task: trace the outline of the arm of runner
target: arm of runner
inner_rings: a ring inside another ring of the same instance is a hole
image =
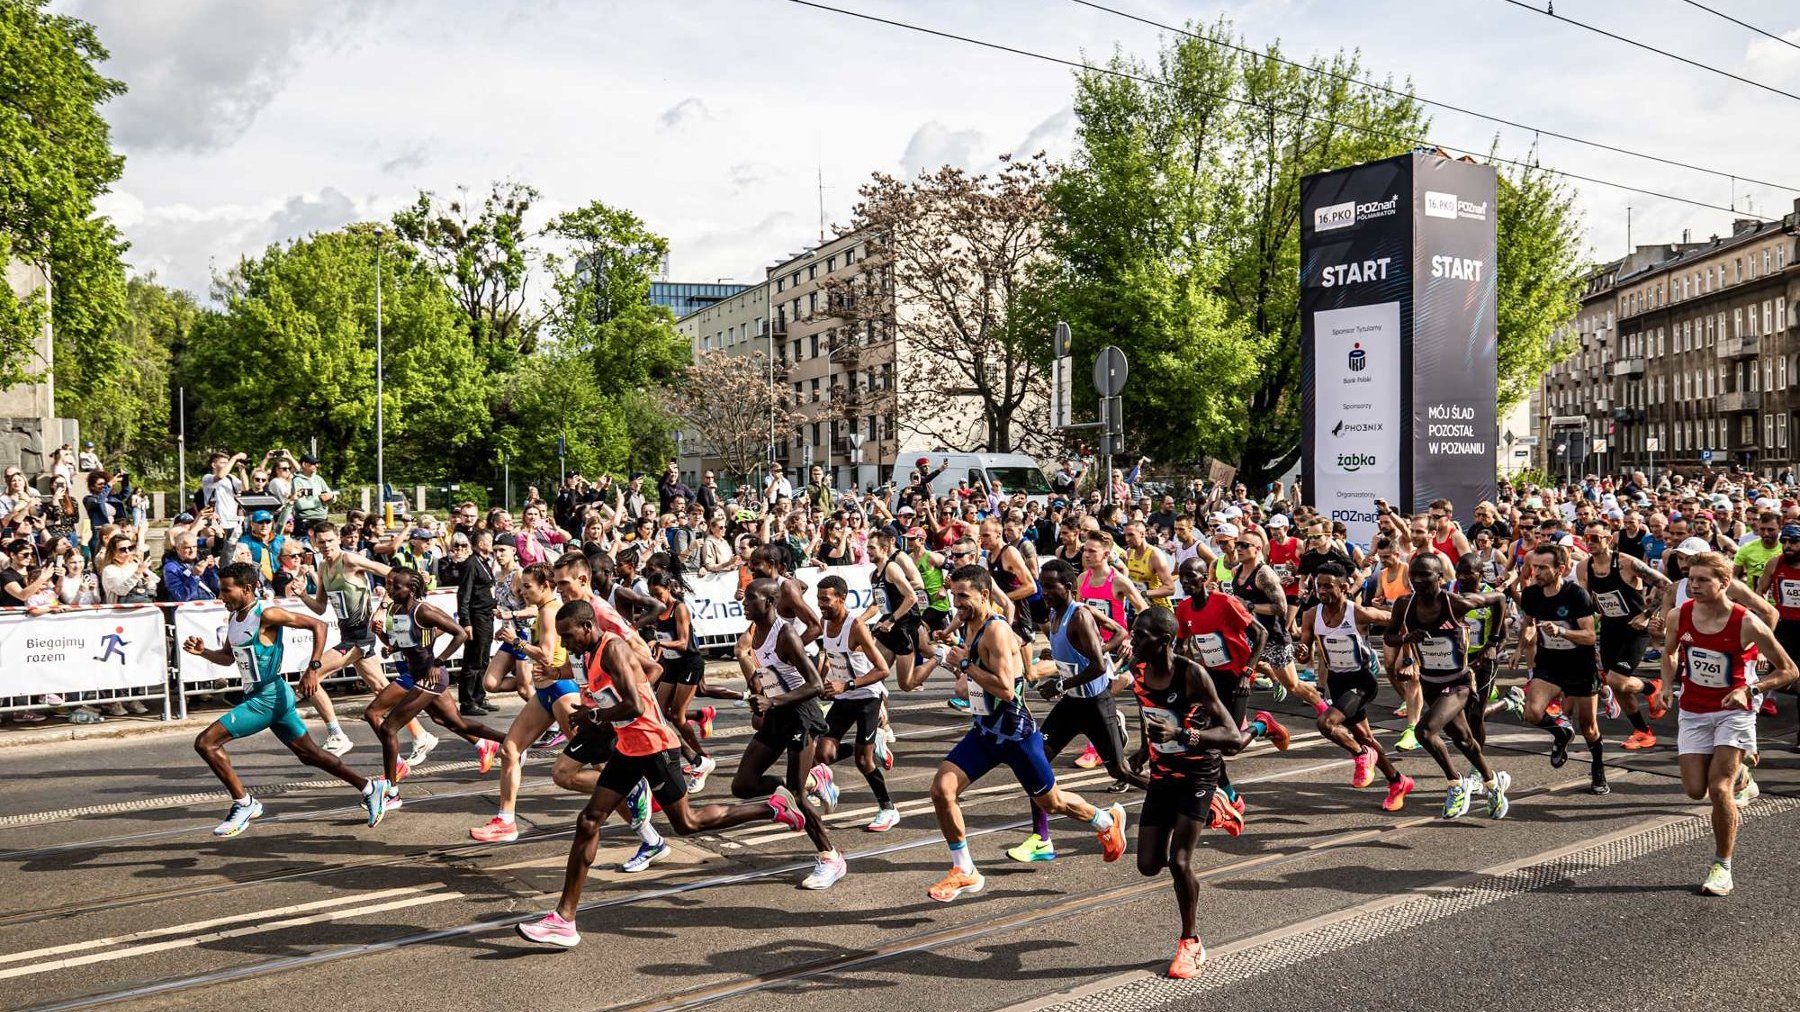
[[[1002,566],[1015,577],[1017,584],[1007,595],[1015,602],[1022,602],[1039,592],[1035,576],[1026,565],[1022,554],[1016,547],[1009,545],[1002,550]]]
[[[1310,664],[1313,656],[1314,626],[1311,616],[1320,605],[1316,605],[1304,611],[1303,620],[1299,624],[1299,630],[1295,645],[1295,659],[1302,664]]]
[[[182,644],[183,650],[189,654],[202,657],[214,665],[225,666],[231,666],[236,662],[230,651],[222,648],[208,648],[199,636],[190,636]]]
[[[538,609],[538,617],[537,626],[539,643],[529,643],[517,638],[513,643],[534,662],[548,668],[556,665],[556,656],[559,644],[555,626],[555,606],[547,605]],[[567,667],[566,657],[564,663],[561,667]]]
[[[1142,593],[1138,590],[1134,582],[1121,572],[1115,570],[1113,577],[1114,593],[1126,597],[1136,611],[1141,612],[1148,609],[1149,605]]]
[[[469,638],[468,633],[449,615],[434,605],[422,603],[417,611],[417,620],[419,625],[427,629],[436,629],[450,636],[450,642],[443,652],[434,657],[434,667],[445,666],[462,651]]]
[[[852,624],[849,641],[850,650],[861,653],[870,661],[870,671],[852,681],[851,687],[864,687],[877,684],[883,681],[889,676],[890,670],[866,625],[860,622]]]
[[[321,677],[320,667],[326,644],[326,627],[324,622],[309,615],[281,608],[265,608],[262,614],[264,627],[292,628],[306,631],[311,634],[311,656],[310,661],[301,678],[296,694],[302,699],[308,698],[318,690]]]
[[[1227,754],[1234,754],[1242,749],[1244,741],[1237,722],[1218,694],[1212,679],[1201,664],[1191,663],[1186,666],[1187,698],[1200,701],[1183,720],[1183,743],[1189,747],[1216,748]],[[1203,710],[1208,714],[1207,727],[1197,727],[1194,715]]]
[[[1740,580],[1732,579],[1727,588],[1727,595],[1730,600],[1744,606],[1766,625],[1773,626],[1779,619],[1779,612],[1770,601],[1757,594]]]
[[[1366,628],[1373,625],[1379,625],[1386,626],[1394,620],[1392,612],[1363,605],[1359,603],[1352,602],[1359,627]]]
[[[1750,692],[1769,693],[1791,686],[1800,676],[1794,661],[1776,639],[1768,626],[1755,616],[1747,616],[1741,627],[1741,642],[1744,648],[1754,644],[1765,658],[1769,659],[1774,667],[1771,673],[1758,679],[1751,688],[1734,689],[1725,696],[1724,705],[1750,709]]]
[[[970,681],[995,698],[1005,701],[1015,700],[1015,684],[1020,675],[1021,659],[1016,639],[1010,628],[1003,623],[992,623],[987,633],[980,637],[976,654],[968,658],[965,670]]]
[[[798,614],[802,629],[799,636],[802,643],[810,643],[818,639],[823,629],[823,622],[815,607],[806,600],[799,588],[801,584],[796,580],[785,580],[782,585],[782,595],[793,610]]]
[[[1156,580],[1157,586],[1146,593],[1148,598],[1164,599],[1173,597],[1177,586],[1176,582],[1165,558],[1161,551],[1152,550],[1149,555],[1150,569]]]

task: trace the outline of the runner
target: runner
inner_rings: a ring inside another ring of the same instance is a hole
[[[1290,739],[1286,729],[1265,712],[1258,712],[1254,725],[1246,725],[1251,678],[1268,640],[1268,630],[1252,616],[1239,598],[1227,592],[1214,591],[1208,564],[1196,557],[1182,562],[1176,575],[1187,596],[1175,609],[1182,653],[1203,666],[1213,680],[1215,691],[1239,727],[1259,726],[1277,750],[1286,750]],[[1230,780],[1228,767],[1222,765],[1218,779],[1218,791],[1213,800],[1212,826],[1234,836],[1242,834],[1245,803]]]
[[[659,717],[653,691],[635,650],[619,637],[602,629],[593,606],[584,600],[564,604],[556,615],[556,631],[571,656],[583,657],[583,672],[598,706],[582,710],[577,722],[584,729],[605,725],[613,730],[614,754],[597,777],[591,798],[577,819],[560,900],[555,910],[541,920],[519,923],[517,932],[532,943],[571,949],[581,941],[575,922],[589,868],[597,853],[601,824],[640,782],[647,782],[676,834],[684,836],[769,819],[797,832],[803,826],[798,803],[785,787],[778,787],[763,801],[746,804],[691,807],[679,768],[678,737]]]
[[[886,531],[874,531],[867,537],[867,553],[872,567],[876,593],[858,621],[868,624],[886,662],[884,670],[890,663],[901,684],[911,683],[926,603],[926,594],[921,577],[911,556],[896,550],[896,538]]]
[[[316,566],[304,562],[296,575],[294,595],[316,614],[324,614],[329,603],[337,621],[339,642],[328,652],[323,661],[322,678],[351,665],[371,692],[378,695],[389,683],[381,662],[379,645],[373,629],[375,591],[370,578],[386,579],[390,567],[342,548],[339,530],[328,520],[320,520],[310,527],[310,541],[317,560]],[[405,726],[414,743],[406,761],[409,766],[422,764],[439,741],[414,720]],[[326,741],[326,750],[336,752],[335,745],[342,744],[347,752],[349,739],[337,743],[338,731]],[[315,579],[303,579],[302,575],[315,575]]]
[[[1179,624],[1167,609],[1154,609],[1139,618],[1132,630],[1132,652],[1137,661],[1133,687],[1140,709],[1143,743],[1129,760],[1134,769],[1149,764],[1149,781],[1139,823],[1137,859],[1139,873],[1149,878],[1167,868],[1173,881],[1181,924],[1175,955],[1167,972],[1174,979],[1195,977],[1207,956],[1196,926],[1199,883],[1192,867],[1192,854],[1203,827],[1210,820],[1217,779],[1223,767],[1223,753],[1236,753],[1244,744],[1235,719],[1216,692],[1213,680],[1201,665],[1175,651]],[[1189,559],[1197,570],[1204,563]]]
[[[1312,591],[1319,601],[1302,615],[1297,657],[1303,663],[1324,665],[1330,706],[1316,721],[1321,734],[1353,755],[1352,786],[1360,789],[1370,784],[1377,767],[1389,785],[1382,807],[1389,812],[1401,811],[1406,796],[1416,787],[1412,778],[1397,772],[1368,725],[1367,709],[1378,693],[1374,654],[1368,639],[1369,627],[1392,621],[1389,613],[1361,606],[1347,597],[1349,574],[1335,562],[1325,564],[1312,574]]]
[[[663,608],[654,620],[654,637],[651,643],[664,672],[655,685],[660,711],[681,740],[685,784],[689,793],[698,794],[704,789],[707,776],[716,769],[717,763],[701,743],[700,724],[689,719],[688,709],[704,677],[705,659],[694,642],[692,613],[685,600],[686,582],[679,568],[679,559],[671,559],[672,568],[651,573],[648,582],[651,594]]]
[[[439,608],[424,602],[425,578],[410,568],[397,567],[389,571],[386,582],[390,606],[385,623],[375,630],[391,654],[397,654],[401,673],[369,702],[364,715],[376,732],[383,746],[385,775],[395,789],[410,769],[398,756],[398,731],[421,712],[476,747],[481,773],[488,773],[505,735],[480,722],[462,716],[455,704],[443,694],[450,684],[448,664],[460,653],[468,637],[461,626]],[[450,638],[443,652],[433,655],[433,630]]]
[[[1779,554],[1767,563],[1757,587],[1758,595],[1773,600],[1778,614],[1773,633],[1790,658],[1800,658],[1800,524],[1786,524],[1779,529]],[[1800,728],[1796,730],[1796,741],[1791,750],[1800,752]]]
[[[1509,812],[1510,774],[1492,769],[1464,714],[1475,689],[1475,677],[1469,666],[1466,619],[1473,610],[1498,607],[1505,599],[1498,593],[1455,594],[1443,586],[1446,569],[1441,553],[1416,553],[1409,562],[1408,576],[1412,591],[1395,606],[1393,622],[1385,636],[1388,645],[1397,649],[1410,646],[1416,653],[1424,712],[1416,726],[1416,738],[1437,763],[1448,783],[1443,813],[1447,820],[1465,815],[1476,784],[1487,790],[1489,818],[1502,820]],[[1447,729],[1458,749],[1474,768],[1467,777],[1457,775],[1439,734]]]
[[[1720,553],[1705,552],[1688,561],[1689,600],[1677,608],[1677,618],[1665,631],[1661,694],[1664,707],[1672,703],[1677,676],[1682,682],[1678,720],[1678,752],[1683,788],[1690,799],[1710,798],[1716,853],[1699,893],[1723,897],[1733,890],[1732,860],[1740,819],[1738,808],[1761,793],[1743,759],[1756,753],[1756,716],[1762,694],[1792,685],[1800,674],[1790,656],[1760,619],[1725,596],[1732,574],[1732,561]],[[1753,649],[1772,663],[1772,671],[1758,679]]]
[[[1113,565],[1114,544],[1109,534],[1094,529],[1085,535],[1082,554],[1083,568],[1076,583],[1076,598],[1083,604],[1102,614],[1110,623],[1100,634],[1110,649],[1125,642],[1126,608],[1128,602],[1135,613],[1142,613],[1150,606],[1126,574],[1120,573]]]
[[[1125,561],[1128,578],[1151,607],[1172,608],[1176,583],[1165,555],[1147,540],[1144,522],[1134,521],[1125,526]]]
[[[1279,576],[1263,559],[1263,547],[1260,535],[1246,531],[1231,542],[1237,562],[1232,581],[1233,594],[1242,601],[1268,633],[1268,642],[1259,663],[1274,681],[1274,698],[1278,703],[1292,693],[1322,715],[1327,708],[1314,684],[1299,681],[1293,656],[1291,628],[1293,623],[1286,594]]]
[[[1568,717],[1577,720],[1590,752],[1591,793],[1610,794],[1604,766],[1603,743],[1598,726],[1595,700],[1600,684],[1594,604],[1586,589],[1565,579],[1570,565],[1569,551],[1561,544],[1541,544],[1527,558],[1531,581],[1521,594],[1520,662],[1529,666],[1533,677],[1526,687],[1525,721],[1543,728],[1552,735],[1551,767],[1560,768],[1567,760],[1567,747],[1576,734]],[[1564,699],[1565,716],[1552,717],[1546,712],[1559,695]]]
[[[829,766],[838,760],[844,734],[855,727],[854,759],[878,804],[877,814],[864,829],[869,832],[887,832],[900,822],[900,814],[892,801],[885,779],[884,765],[878,758],[881,712],[888,692],[885,683],[889,671],[881,649],[861,619],[848,612],[849,587],[841,576],[829,575],[820,580],[815,593],[824,625],[821,641],[827,670],[820,696],[830,703],[825,729],[817,744],[817,765],[811,770],[815,784],[831,782]]]
[[[501,641],[500,629],[511,627],[518,641],[529,642],[532,638],[532,626],[541,619],[540,609],[530,604],[522,594],[516,535],[509,533],[496,536],[486,531],[478,531],[469,536],[476,545],[481,537],[491,538],[491,553],[494,564],[493,589],[495,600],[495,637]],[[487,692],[516,692],[526,704],[531,702],[534,689],[533,662],[529,654],[517,644],[507,644],[502,639],[502,645],[491,657],[484,672],[483,684]]]
[[[1599,612],[1599,653],[1604,681],[1601,697],[1608,718],[1624,714],[1635,730],[1622,744],[1627,751],[1653,747],[1657,741],[1642,711],[1648,709],[1650,719],[1661,719],[1663,711],[1658,700],[1657,680],[1639,678],[1636,672],[1651,644],[1649,628],[1655,600],[1672,581],[1638,559],[1617,552],[1611,523],[1604,518],[1595,518],[1582,530],[1590,552],[1588,560],[1576,571],[1581,585],[1587,590]],[[1640,707],[1640,700],[1651,700],[1648,706]]]
[[[784,787],[783,780],[768,774],[770,768],[785,757],[785,789],[797,798],[794,810],[803,817],[805,831],[818,852],[814,869],[800,884],[807,889],[828,889],[847,873],[845,860],[831,842],[820,812],[806,799],[809,771],[826,813],[835,809],[839,794],[828,767],[819,766],[817,743],[827,726],[817,701],[823,683],[794,624],[779,616],[780,585],[772,578],[753,581],[745,591],[744,610],[751,623],[746,635],[752,645],[753,664],[745,670],[746,681],[754,686],[750,702],[755,732],[740,761],[730,789],[740,799],[773,795]]]
[[[1049,647],[1025,674],[1044,698],[1055,702],[1040,728],[1047,763],[1052,763],[1077,735],[1086,738],[1115,780],[1142,789],[1149,783],[1126,763],[1126,727],[1112,695],[1116,672],[1103,644],[1097,613],[1074,599],[1077,571],[1062,560],[1049,559],[1037,576],[1049,613]],[[1033,833],[1021,844],[1007,851],[1008,858],[1025,863],[1054,860],[1056,854],[1050,837],[1048,812],[1033,804]]]
[[[554,572],[548,564],[537,563],[519,573],[520,605],[534,609],[537,615],[526,626],[541,631],[535,643],[520,636],[518,624],[510,620],[497,625],[497,636],[505,649],[517,649],[525,658],[520,667],[525,672],[541,672],[525,685],[534,696],[515,717],[501,745],[501,781],[498,813],[487,823],[469,830],[471,838],[484,842],[511,842],[517,839],[515,807],[522,776],[522,763],[527,750],[548,728],[557,727],[566,736],[572,733],[571,717],[580,704],[580,683],[557,675],[567,659],[555,633],[555,616],[562,603],[554,592]]]
[[[1470,668],[1475,680],[1475,688],[1465,709],[1465,716],[1476,742],[1485,747],[1487,743],[1486,720],[1489,715],[1503,711],[1519,715],[1523,712],[1524,692],[1516,685],[1501,695],[1496,689],[1498,658],[1505,636],[1505,609],[1504,600],[1501,606],[1483,606],[1470,611],[1464,617]],[[1496,593],[1496,589],[1483,578],[1485,567],[1478,553],[1472,552],[1460,557],[1456,564],[1455,592],[1466,596]]]
[[[1065,814],[1087,823],[1097,832],[1106,862],[1116,861],[1125,851],[1125,812],[1121,804],[1102,811],[1073,794],[1058,790],[1035,722],[1022,697],[1024,682],[1020,648],[1010,627],[999,617],[992,574],[982,566],[966,565],[951,573],[953,599],[970,631],[968,646],[951,649],[948,660],[963,670],[970,680],[972,727],[942,762],[932,784],[932,800],[954,866],[946,877],[927,891],[931,899],[946,903],[966,893],[979,892],[986,883],[969,854],[959,798],[967,787],[998,765],[1006,764],[1037,804],[1054,814]]]
[[[263,813],[263,806],[245,790],[225,749],[227,742],[269,729],[303,763],[343,780],[361,793],[370,828],[380,823],[388,801],[387,780],[363,778],[312,741],[296,709],[296,694],[282,675],[283,629],[302,629],[312,636],[312,656],[300,681],[300,696],[310,696],[320,685],[325,631],[323,621],[262,602],[257,596],[260,577],[253,565],[233,562],[220,572],[219,600],[228,608],[228,623],[222,630],[222,647],[209,649],[197,635],[186,638],[182,649],[219,666],[235,666],[244,678],[244,700],[201,732],[194,741],[195,750],[230,793],[233,804],[225,819],[212,831],[216,837],[236,836]]]

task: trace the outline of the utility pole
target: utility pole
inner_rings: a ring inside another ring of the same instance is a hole
[[[377,408],[377,495],[385,522],[390,522],[387,503],[384,463],[384,383],[382,321],[382,244],[384,229],[378,225],[375,229],[376,251],[376,308]]]

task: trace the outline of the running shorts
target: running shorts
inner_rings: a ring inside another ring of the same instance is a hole
[[[685,653],[683,654],[664,654],[661,660],[665,671],[660,683],[678,685],[700,685],[704,674],[705,663],[704,658],[698,653]]]
[[[915,612],[906,615],[895,617],[890,625],[885,629],[878,628],[873,631],[874,639],[897,657],[915,654],[918,646],[918,633],[922,620]]]
[[[563,751],[564,755],[584,766],[595,766],[609,763],[615,757],[616,733],[613,727],[606,723],[595,723],[581,726],[575,735],[568,742]]]
[[[1329,673],[1325,682],[1330,705],[1344,714],[1347,723],[1355,724],[1366,717],[1366,710],[1376,699],[1379,689],[1379,682],[1372,671],[1346,674]]]
[[[809,738],[817,738],[825,732],[828,726],[816,700],[807,700],[798,704],[770,710],[764,717],[752,740],[779,752],[796,752],[804,748]]]
[[[1004,765],[1010,768],[1021,785],[1031,797],[1043,796],[1055,787],[1055,777],[1045,753],[1042,735],[1037,729],[1019,739],[1001,739],[977,727],[972,727],[944,759],[962,771],[972,784],[997,766]]]
[[[1127,735],[1123,717],[1114,698],[1110,695],[1087,698],[1064,695],[1055,704],[1039,726],[1048,754],[1057,755],[1077,736],[1085,736],[1108,765],[1122,765],[1125,757]]]
[[[559,679],[548,686],[535,689],[535,697],[539,705],[543,707],[545,711],[554,715],[554,704],[565,695],[574,694],[579,694],[581,690],[579,683],[571,679]]]
[[[605,765],[598,778],[597,787],[610,790],[621,796],[627,795],[640,779],[646,782],[653,797],[666,809],[683,799],[687,793],[685,778],[681,772],[679,751],[674,749],[641,756],[617,754]]]
[[[289,744],[307,736],[307,727],[297,711],[296,697],[292,688],[285,680],[278,677],[263,682],[245,695],[243,701],[222,716],[219,721],[233,738],[246,738],[264,730],[271,730],[283,744]]]
[[[1533,676],[1555,686],[1568,698],[1597,696],[1600,685],[1600,675],[1598,669],[1583,668],[1573,671],[1548,671],[1538,668],[1532,672]]]
[[[1756,730],[1756,709],[1702,713],[1683,710],[1678,712],[1678,755],[1711,754],[1721,747],[1728,747],[1752,754],[1758,752]]]
[[[1604,671],[1629,676],[1633,674],[1643,659],[1652,642],[1648,631],[1634,629],[1622,624],[1603,623],[1600,629],[1598,639],[1601,662]]]
[[[531,659],[519,645],[511,643],[503,643],[499,646],[501,652],[513,658],[517,661],[530,663]]]
[[[1140,825],[1172,827],[1179,816],[1205,825],[1211,818],[1211,801],[1217,785],[1217,774],[1153,778],[1148,786],[1138,819]]]
[[[1262,660],[1277,669],[1284,668],[1293,661],[1293,645],[1291,641],[1285,639],[1278,641],[1271,638],[1267,644],[1262,655]]]
[[[951,617],[951,612],[947,610],[940,611],[935,609],[927,609],[923,615],[922,624],[934,632],[940,632],[949,627]]]
[[[339,639],[333,650],[346,655],[353,650],[360,650],[364,658],[380,659],[379,642],[368,624],[358,625],[347,624],[340,621],[338,628],[339,632]]]
[[[1241,728],[1248,711],[1248,704],[1251,692],[1249,681],[1235,672],[1209,669],[1208,673],[1213,681],[1216,693]]]
[[[838,699],[833,701],[825,715],[827,727],[822,736],[841,743],[846,732],[853,726],[857,729],[856,743],[860,746],[872,744],[879,729],[883,698],[878,696],[859,699]]]

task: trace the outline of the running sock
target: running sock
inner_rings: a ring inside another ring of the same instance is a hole
[[[1627,714],[1627,719],[1635,730],[1641,733],[1649,733],[1649,726],[1641,711]]]
[[[1109,811],[1096,806],[1094,816],[1089,822],[1090,826],[1098,832],[1107,832],[1112,828],[1114,821]]]
[[[1586,742],[1588,748],[1590,752],[1591,774],[1596,779],[1604,779],[1605,771],[1603,755],[1604,743],[1604,738],[1596,738]]]
[[[336,721],[328,722],[327,729],[329,735],[334,736],[343,735],[343,730],[340,723]]]
[[[653,848],[662,846],[665,841],[649,819],[634,828],[643,844]]]
[[[1725,870],[1730,871],[1732,866],[1732,859],[1728,857],[1715,857],[1715,861],[1722,866]]]
[[[502,810],[498,812],[496,817],[505,824],[510,825],[515,824],[515,816],[513,811],[507,810]]]
[[[367,780],[360,793],[367,798],[372,792],[374,780]],[[239,799],[234,799],[234,804],[240,803]]]
[[[1043,809],[1034,803],[1032,807],[1033,817],[1033,832],[1042,840],[1048,841],[1050,837],[1049,814]]]
[[[233,797],[232,802],[234,807],[241,806],[247,806],[251,803],[248,795],[241,797]],[[369,793],[370,787],[366,784],[362,792],[365,796]]]
[[[1261,738],[1267,736],[1267,726],[1262,720],[1253,720],[1248,724],[1248,728],[1254,737]]]
[[[877,764],[871,771],[865,774],[865,778],[880,808],[887,809],[894,807],[892,803],[885,779],[885,771]]]
[[[964,873],[973,873],[975,869],[972,859],[969,854],[966,841],[949,842],[949,847],[954,869]]]
[[[1218,789],[1225,795],[1227,801],[1234,803],[1238,800],[1239,794],[1234,784],[1227,782],[1222,782],[1218,785]]]

